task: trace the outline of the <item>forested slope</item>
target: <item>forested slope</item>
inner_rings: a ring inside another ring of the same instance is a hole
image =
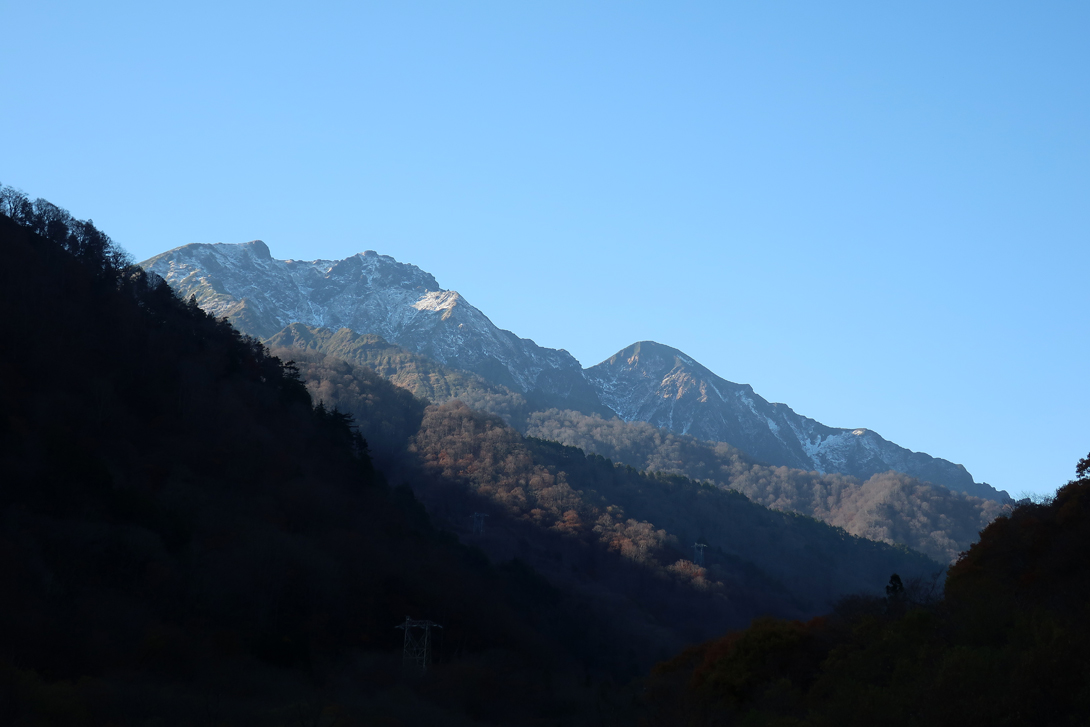
[[[688,650],[657,668],[643,699],[643,724],[696,727],[700,725],[899,726],[1085,725],[1090,711],[1090,626],[1090,455],[1078,463],[1076,479],[1060,489],[1049,504],[1022,504],[1008,516],[1000,516],[982,532],[981,539],[950,569],[941,599],[912,583],[892,578],[885,598],[845,600],[830,616],[805,622],[762,619],[747,629]]]
[[[648,474],[572,447],[524,437],[497,417],[473,410],[457,400],[392,417],[391,398],[359,393],[382,389],[375,371],[311,351],[298,364],[312,394],[368,423],[419,421],[419,430],[394,447],[392,456],[373,448],[392,476],[410,482],[442,527],[467,535],[470,513],[477,509],[491,514],[490,537],[478,542],[496,559],[525,558],[556,582],[578,587],[589,584],[614,590],[655,613],[667,634],[694,617],[690,609],[715,609],[696,620],[712,632],[737,625],[763,613],[817,614],[842,595],[879,588],[890,572],[900,569],[916,574],[935,573],[941,566],[918,553],[862,538],[808,517],[767,509],[737,492],[714,487],[679,476]],[[502,519],[520,523],[519,548],[512,547]],[[707,569],[694,566],[693,543],[704,542]],[[602,557],[601,549],[622,557],[609,565],[587,565]],[[680,583],[692,583],[698,592],[687,596],[675,587]],[[418,465],[400,455],[403,448],[418,459]],[[409,432],[407,427],[381,425],[390,431]],[[613,579],[609,567],[628,575]],[[274,349],[281,356],[291,355],[293,349]]]
[[[689,724],[1075,724],[1090,708],[1086,665],[1090,456],[1052,504],[1024,506],[995,521],[949,574],[944,599],[920,585],[937,564],[914,552],[857,537],[808,517],[768,510],[742,494],[683,477],[641,472],[577,448],[521,434],[502,420],[454,402],[431,407],[369,369],[314,351],[290,365],[139,269],[91,223],[3,188],[0,192],[0,297],[14,354],[0,358],[0,594],[0,724],[600,724],[606,714],[614,723]],[[393,627],[407,615],[439,621],[433,667],[425,678],[407,677],[399,666],[402,633]],[[745,624],[758,615],[809,618],[839,598],[834,614],[805,622],[760,618],[749,628],[687,650],[658,669],[646,690],[616,686],[671,649]],[[621,440],[617,449],[667,462],[673,448],[704,454],[708,472],[727,466],[696,441],[667,438],[650,448]],[[704,568],[692,562],[691,541],[706,544]],[[471,531],[469,515],[487,514],[484,532]],[[603,421],[568,419],[575,432]],[[885,599],[852,591],[878,592],[894,570]]]
[[[303,360],[324,360],[326,356],[332,356],[371,369],[389,381],[427,402],[442,403],[457,399],[476,410],[495,414],[517,428],[523,428],[532,409],[523,395],[501,385],[492,383],[473,373],[452,368],[393,344],[374,334],[358,334],[345,327],[337,331],[297,323],[293,323],[265,341],[271,348],[281,350],[292,358]]]
[[[561,442],[649,471],[673,473],[744,493],[753,501],[773,508],[811,516],[861,537],[906,545],[940,561],[948,564],[977,540],[980,530],[1008,508],[996,502],[954,491],[893,472],[875,475],[864,482],[852,477],[763,465],[729,444],[708,442],[662,430],[643,422],[627,422],[556,409],[529,414],[526,426],[527,435]]]
[[[627,680],[682,645],[746,623],[759,614],[809,615],[846,590],[874,590],[891,569],[925,572],[938,566],[918,554],[859,539],[809,519],[770,512],[748,500],[685,480],[653,477],[556,444],[526,439],[498,419],[473,412],[460,403],[431,408],[368,369],[319,355],[287,365],[229,325],[178,299],[164,282],[133,266],[108,237],[43,200],[30,201],[3,188],[0,237],[8,264],[0,272],[0,292],[20,354],[0,360],[0,403],[5,414],[0,464],[9,475],[0,494],[0,720],[14,724],[144,723],[150,720],[281,724],[319,713],[349,724],[382,718],[409,724],[571,724],[593,719],[603,704],[624,715],[614,680]],[[428,679],[404,679],[398,664],[402,634],[393,627],[407,615],[442,622]],[[707,568],[692,564],[688,539],[707,541]],[[412,483],[431,515],[406,486],[391,487],[369,452],[373,448],[394,482]],[[467,517],[477,511],[488,515],[486,532],[471,534]],[[794,574],[784,565],[809,553],[805,574]],[[694,511],[712,514],[708,528],[692,518]]]
[[[601,679],[631,669],[619,634],[518,562],[492,566],[480,552],[435,529],[409,490],[388,487],[344,416],[313,404],[296,372],[226,324],[175,298],[169,287],[133,267],[105,235],[41,200],[19,204],[6,188],[0,220],[0,285],[7,335],[18,353],[0,358],[0,467],[5,472],[0,497],[0,724],[299,724],[300,720],[344,724],[476,724],[567,723],[593,713]],[[439,621],[434,667],[426,680],[402,680],[400,624],[407,615]]]
[[[336,331],[295,323],[267,340],[283,357],[296,359],[304,369],[319,361],[327,362],[320,377],[328,383],[312,385],[312,392],[346,410],[354,410],[351,391],[344,397],[327,381],[345,375],[347,368],[338,373],[329,356],[367,367],[423,399],[437,404],[458,399],[474,410],[495,414],[524,434],[569,445],[645,471],[675,474],[745,493],[753,501],[769,507],[810,516],[859,536],[916,549],[943,563],[952,562],[1005,507],[999,503],[950,490],[897,473],[882,473],[863,481],[846,476],[764,465],[727,443],[703,441],[636,421],[630,422],[567,410],[534,411],[523,396],[471,373],[446,367],[375,336],[358,334],[346,329]]]

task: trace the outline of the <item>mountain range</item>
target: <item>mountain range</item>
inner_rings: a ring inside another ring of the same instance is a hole
[[[599,725],[603,713],[637,723],[629,682],[679,649],[766,616],[814,618],[851,594],[878,593],[890,572],[923,579],[943,566],[918,551],[854,534],[813,517],[766,507],[736,490],[675,474],[642,471],[560,442],[521,434],[497,416],[473,410],[460,400],[432,406],[368,365],[292,347],[286,356],[178,296],[163,279],[136,266],[107,236],[55,206],[0,186],[0,223],[0,246],[9,264],[0,269],[0,294],[19,353],[3,360],[0,524],[0,724],[290,724]],[[335,344],[417,376],[494,396],[501,386],[450,368],[371,335],[352,334]],[[419,619],[435,620],[431,656],[406,660],[406,630]]]
[[[961,492],[1007,504],[1010,495],[974,480],[964,466],[893,444],[868,428],[833,428],[796,413],[785,404],[767,402],[748,385],[729,382],[678,350],[650,341],[636,343],[586,370],[568,351],[546,348],[498,327],[454,290],[443,289],[429,272],[370,250],[341,260],[276,260],[262,240],[238,244],[188,244],[141,262],[141,267],[164,278],[182,298],[193,298],[206,312],[229,319],[239,330],[263,340],[270,340],[292,324],[375,335],[450,368],[471,372],[487,383],[522,396],[530,410],[565,409],[628,421],[639,421],[704,440],[729,443],[765,463],[821,473],[840,473],[863,479],[892,470]]]
[[[0,186],[0,289],[16,354],[3,359],[0,518],[0,724],[423,724],[528,726],[789,724],[810,725],[1081,724],[1090,707],[1086,683],[1090,454],[1051,501],[1003,506],[887,471],[868,480],[759,464],[726,442],[705,442],[646,422],[557,409],[531,411],[523,394],[370,335],[295,323],[262,342],[179,298],[166,281],[137,267],[103,232],[46,201]],[[745,386],[739,395],[673,348],[640,343],[607,364],[630,371],[678,369],[674,385],[762,406]],[[953,534],[951,519],[973,532],[942,582],[938,563],[903,546],[903,534],[852,531],[849,519],[885,513],[885,527]],[[613,403],[639,406],[657,388],[634,381]],[[788,502],[811,497],[815,519]],[[398,628],[423,630],[423,651]],[[453,394],[508,413],[476,411]],[[687,414],[675,405],[669,423],[685,422]],[[592,388],[609,373],[583,373]]]

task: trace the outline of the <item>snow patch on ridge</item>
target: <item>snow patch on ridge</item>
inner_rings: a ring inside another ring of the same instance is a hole
[[[455,291],[433,291],[427,293],[416,302],[412,304],[412,307],[421,311],[432,311],[436,312],[449,310],[455,306],[462,297]]]
[[[183,298],[196,294],[201,307],[218,317],[245,314],[250,334],[267,337],[293,322],[375,334],[446,364],[495,377],[503,369],[510,375],[501,382],[526,392],[538,386],[545,371],[554,372],[547,385],[571,390],[573,380],[583,386],[582,367],[569,353],[547,349],[500,329],[456,292],[443,290],[429,273],[371,250],[340,260],[280,260],[272,257],[264,243],[255,242],[238,244],[193,244],[171,250],[142,263],[145,268],[162,276]]]

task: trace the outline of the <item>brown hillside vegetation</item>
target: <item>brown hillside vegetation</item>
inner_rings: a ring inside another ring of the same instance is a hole
[[[447,503],[462,496],[443,482],[461,481],[491,505],[486,512],[508,516],[552,535],[534,557],[516,542],[499,538],[481,545],[496,558],[525,556],[554,582],[573,587],[607,588],[654,613],[658,628],[675,635],[677,647],[706,628],[721,630],[760,614],[791,611],[801,614],[818,614],[842,594],[868,590],[885,579],[885,571],[898,561],[918,575],[937,571],[937,564],[917,554],[855,537],[809,518],[767,510],[737,493],[720,491],[679,477],[656,477],[556,443],[526,439],[496,418],[474,412],[457,401],[429,408],[411,449],[421,457],[425,471],[443,476],[437,487],[422,481],[417,491],[441,524],[444,512],[466,512]],[[706,542],[706,568],[693,564],[692,542]],[[636,623],[622,616],[631,609],[609,599],[616,623]]]
[[[418,397],[439,404],[458,399],[472,409],[497,415],[523,434],[563,443],[645,471],[676,474],[742,492],[761,505],[811,516],[859,536],[914,548],[941,562],[950,563],[976,539],[980,530],[1002,512],[1005,506],[896,473],[877,474],[864,482],[852,477],[763,465],[728,443],[707,442],[653,427],[645,422],[627,422],[574,411],[535,411],[522,395],[468,372],[455,370],[390,343],[375,335],[361,335],[346,329],[336,331],[294,323],[267,341],[283,357],[297,359],[302,366],[332,356],[370,369]],[[343,410],[355,412],[351,394],[341,397],[328,385],[320,392],[312,385],[312,394],[336,403]]]
[[[399,481],[410,482],[439,524],[465,535],[474,507],[522,523],[521,548],[502,547],[499,528],[480,545],[496,559],[527,558],[539,569],[570,585],[576,572],[591,580],[608,577],[605,569],[565,560],[557,554],[578,547],[595,553],[598,546],[642,566],[642,579],[652,573],[670,593],[679,578],[697,585],[696,603],[723,591],[731,605],[704,622],[707,628],[727,627],[758,614],[790,611],[818,614],[842,594],[878,589],[891,569],[904,568],[920,574],[938,571],[939,564],[907,551],[857,537],[807,517],[768,510],[734,491],[726,491],[676,476],[647,474],[571,447],[524,437],[497,417],[473,411],[458,400],[427,408],[420,420],[420,430],[406,445],[419,459],[419,470],[405,467],[404,458],[385,468]],[[371,395],[360,399],[358,390],[380,390],[375,372],[320,353],[307,352],[299,362],[311,393],[366,422],[382,422],[390,417],[389,407],[371,409]],[[693,542],[706,542],[707,569],[693,567]],[[621,579],[611,585],[626,593],[654,591]],[[438,474],[441,483],[461,482],[464,489],[430,485]],[[676,613],[675,623],[683,623],[679,604],[658,611]],[[417,409],[397,421],[417,420]],[[474,495],[476,505],[465,498],[465,488]],[[285,357],[294,349],[274,349]],[[373,447],[380,462],[384,453]]]
[[[896,472],[877,474],[864,482],[852,477],[761,465],[730,444],[705,442],[685,435],[677,435],[642,422],[622,422],[574,412],[554,410],[530,413],[526,430],[529,435],[561,442],[646,470],[674,473],[743,493],[756,502],[772,508],[809,515],[861,537],[906,545],[945,563],[952,562],[976,540],[981,529],[1006,509],[1002,504],[935,486]]]

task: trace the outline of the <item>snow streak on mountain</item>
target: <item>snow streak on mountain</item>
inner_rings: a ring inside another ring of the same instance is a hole
[[[748,386],[726,381],[675,349],[652,342],[636,343],[586,371],[568,351],[544,348],[497,326],[456,292],[440,288],[433,275],[370,250],[342,260],[276,260],[262,241],[239,244],[191,244],[160,254],[141,264],[164,278],[183,298],[194,296],[201,307],[219,317],[228,316],[240,330],[265,340],[294,322],[379,336],[449,367],[466,370],[521,393],[537,408],[559,407],[641,421],[709,441],[725,441],[769,464],[865,477],[892,469],[969,494],[1005,501],[1009,496],[973,479],[963,466],[905,449],[866,429],[836,429],[797,414],[786,405],[766,402]]]
[[[260,240],[241,244],[191,244],[163,253],[141,264],[145,268],[162,276],[184,299],[194,295],[201,307],[219,317],[227,316],[243,331],[264,340],[295,321],[337,330],[344,327],[360,333],[373,333],[450,367],[466,370],[550,404],[603,412],[595,394],[584,379],[580,363],[566,351],[545,348],[498,327],[456,292],[441,289],[434,277],[414,266],[370,250],[339,261],[320,260],[302,261],[273,259],[266,245]]]
[[[976,483],[964,466],[899,447],[871,430],[832,428],[800,415],[784,404],[768,403],[749,386],[728,382],[677,350],[654,342],[640,342],[625,349],[584,372],[603,400],[623,419],[645,421],[658,427],[712,441],[727,441],[758,459],[775,464],[824,473],[838,472],[866,478],[875,473],[893,470],[985,498],[1006,500],[987,484]]]

